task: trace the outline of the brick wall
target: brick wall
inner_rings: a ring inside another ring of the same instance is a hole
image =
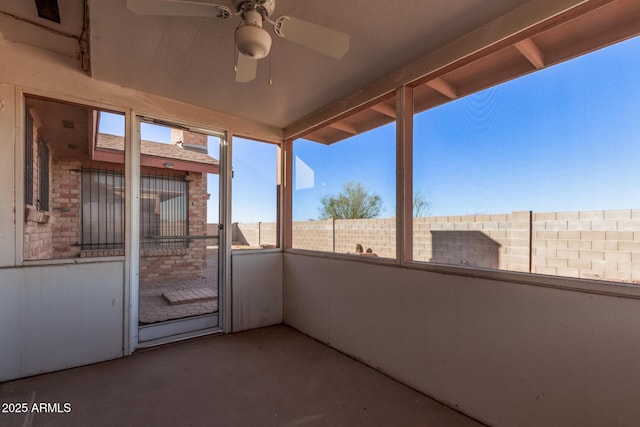
[[[32,125],[32,139],[30,142],[33,154],[32,165],[32,188],[33,200],[29,203],[25,203],[25,217],[23,247],[23,256],[25,260],[30,260],[49,259],[53,257],[52,234],[52,227],[55,220],[51,218],[50,211],[43,212],[39,210],[37,201],[40,197],[39,184],[40,163],[38,147],[38,139],[39,139],[37,126],[34,122]],[[50,203],[49,209],[53,208]]]
[[[82,162],[77,160],[67,160],[54,158],[52,165],[51,208],[52,214],[56,219],[53,229],[53,258],[68,258],[80,256],[80,249],[78,245],[81,240],[80,236],[81,228],[81,203],[80,199],[81,177],[79,170],[82,166]]]
[[[42,213],[34,206],[27,205],[25,211],[24,260],[105,256],[120,256],[124,253],[123,249],[81,250],[82,211],[81,196],[82,178],[80,170],[84,168],[106,169],[123,171],[123,165],[90,161],[87,154],[78,153],[74,159],[61,158],[59,153],[51,151],[50,168],[50,195],[49,212]],[[191,240],[187,247],[167,248],[145,248],[141,250],[140,271],[141,281],[170,280],[180,280],[203,276],[206,259],[206,240]],[[200,173],[190,173],[187,178],[189,185],[188,213],[189,235],[201,236],[206,234],[206,204],[208,198],[206,176]],[[37,132],[34,128],[34,178],[34,199],[37,198],[38,188]],[[163,171],[162,173],[182,175],[182,171]],[[143,173],[159,172],[153,169],[143,168]]]
[[[165,281],[186,280],[205,276],[206,250],[207,240],[201,239],[190,240],[186,248],[146,248],[142,251],[140,261],[140,279],[142,283]],[[207,234],[206,213],[208,196],[206,175],[199,173],[189,173],[187,178],[189,182],[188,219],[188,234],[192,236],[203,236]]]
[[[207,135],[203,134],[180,130],[171,128],[171,143],[175,145],[182,143],[200,146],[207,148]]]
[[[30,260],[49,259],[53,257],[53,248],[51,244],[52,231],[51,229],[52,225],[48,222],[44,222],[44,217],[36,211],[35,207],[29,206],[26,215],[26,219],[24,228],[23,255],[25,260]]]

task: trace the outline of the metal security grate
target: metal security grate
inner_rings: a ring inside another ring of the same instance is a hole
[[[38,202],[38,209],[42,211],[49,211],[49,150],[46,144],[42,141],[38,141],[39,180],[38,191],[39,195]]]
[[[140,238],[142,248],[165,247],[186,247],[188,243],[188,183],[184,178],[160,175],[143,175],[141,179],[140,194]],[[82,250],[123,248],[124,239],[124,177],[122,171],[82,169],[82,245]]]
[[[141,247],[155,247],[159,246],[166,247],[187,246],[188,240],[188,183],[184,178],[160,175],[145,175],[141,178],[140,201],[141,237]]]
[[[32,205],[34,200],[33,195],[33,173],[34,161],[33,138],[33,120],[29,112],[25,110],[25,130],[24,153],[25,158],[24,162],[25,166],[24,181],[24,202],[27,204]]]
[[[125,197],[124,177],[121,171],[111,170],[102,170],[82,169],[82,242],[81,246],[83,250],[100,249],[115,249],[122,248],[124,243],[124,217]]]

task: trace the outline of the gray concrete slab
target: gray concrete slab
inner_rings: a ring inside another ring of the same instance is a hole
[[[0,404],[7,410],[10,404],[27,403],[27,413],[0,413],[0,426],[318,426],[446,426],[475,427],[481,424],[342,354],[286,326],[276,326],[230,335],[209,336],[140,352],[126,358],[0,384]]]

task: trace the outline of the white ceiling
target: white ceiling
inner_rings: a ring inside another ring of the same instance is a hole
[[[61,22],[57,23],[38,17],[35,0],[1,0],[0,5],[0,38],[38,47],[71,57],[78,57],[78,43],[76,39],[58,33],[62,33],[73,36],[80,37],[83,27],[84,8],[82,0],[58,0]],[[21,19],[31,20],[29,24]],[[48,28],[56,32],[47,31]]]
[[[135,15],[126,8],[126,0],[89,0],[91,73],[94,78],[149,92],[283,128],[328,104],[355,93],[363,87],[526,2],[519,0],[278,0],[273,17],[289,15],[342,31],[351,35],[351,49],[342,60],[337,60],[306,49],[275,36],[270,56],[273,85],[268,84],[268,58],[259,61],[257,79],[248,83],[235,83],[233,69],[234,53],[233,34],[239,18],[224,20],[178,17],[155,17]],[[35,45],[71,56],[77,51],[77,42],[63,37],[34,37],[43,32],[39,28],[0,14],[0,33],[7,39]],[[59,0],[62,24],[56,24],[36,18],[34,0],[3,0],[0,10],[43,22],[52,27],[64,26],[66,32],[81,33],[83,3],[79,0]],[[219,4],[232,7],[232,0],[218,0]]]

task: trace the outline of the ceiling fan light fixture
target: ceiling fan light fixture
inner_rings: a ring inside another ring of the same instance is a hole
[[[235,39],[237,47],[240,53],[254,59],[260,59],[266,57],[270,50],[272,40],[268,32],[262,28],[258,26],[250,24],[246,24],[237,28],[235,32]]]

